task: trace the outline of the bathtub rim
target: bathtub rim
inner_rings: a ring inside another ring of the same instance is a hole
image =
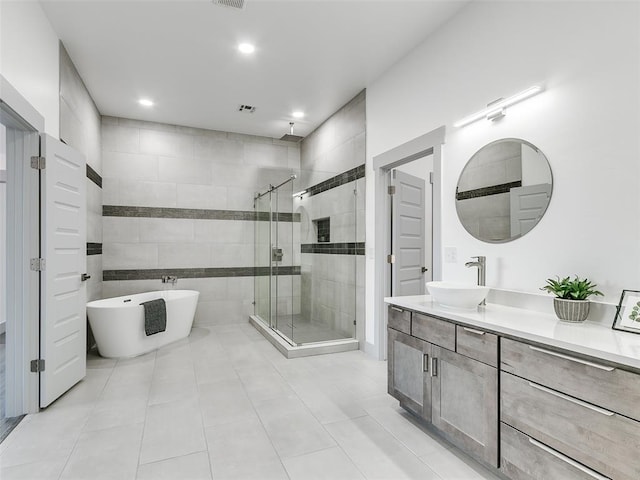
[[[137,296],[148,296],[154,294],[170,293],[168,294],[174,298],[166,298],[165,301],[169,301],[201,296],[200,295],[200,291],[196,290],[180,289],[182,290],[157,290],[146,292],[141,292],[133,294],[106,298],[87,302],[86,309],[93,308],[91,309],[126,308],[138,307],[142,306],[133,299]],[[152,300],[156,298],[163,298],[160,294],[157,297],[148,299],[143,301]],[[126,299],[131,299],[131,302],[125,302]]]

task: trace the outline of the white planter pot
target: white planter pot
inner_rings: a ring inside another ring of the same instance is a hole
[[[559,319],[563,321],[575,323],[585,321],[589,313],[590,307],[590,300],[572,300],[568,299],[554,298],[554,306],[555,312]]]

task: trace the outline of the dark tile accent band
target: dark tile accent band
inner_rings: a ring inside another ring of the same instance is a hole
[[[201,268],[154,269],[120,270],[103,270],[103,281],[132,280],[150,280],[161,279],[162,276],[176,276],[179,278],[208,278],[231,277],[266,276],[270,275],[270,269],[267,265],[266,267],[223,267]],[[280,275],[300,275],[300,266],[281,266],[273,269],[273,274]]]
[[[355,255],[365,255],[365,242],[356,242],[354,243],[326,243],[304,244],[301,245],[301,253],[324,254]]]
[[[269,212],[258,212],[252,211],[230,210],[193,209],[183,208],[153,207],[126,206],[103,205],[103,216],[120,217],[161,218],[194,219],[221,220],[262,221],[268,221],[270,217]],[[274,221],[287,222],[300,222],[300,214],[280,212],[271,214]]]
[[[365,163],[359,166],[335,176],[315,185],[307,188],[307,192],[308,196],[312,196],[356,180],[365,176]]]
[[[99,187],[102,188],[102,177],[88,164],[86,164],[86,177],[89,179]]]
[[[102,254],[103,244],[101,243],[97,243],[87,242],[87,255],[97,255]]]
[[[456,200],[462,200],[498,194],[507,193],[509,192],[511,188],[520,187],[522,186],[522,181],[516,181],[508,183],[475,189],[456,193]]]

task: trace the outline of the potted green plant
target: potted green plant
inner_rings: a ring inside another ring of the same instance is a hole
[[[561,279],[558,275],[555,279],[547,279],[547,284],[540,289],[556,295],[554,299],[554,310],[559,319],[568,322],[581,322],[587,319],[590,308],[590,302],[588,298],[593,295],[603,295],[601,292],[595,289],[596,285],[587,279],[581,279],[576,275],[572,281],[569,276]]]

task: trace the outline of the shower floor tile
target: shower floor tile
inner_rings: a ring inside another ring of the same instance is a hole
[[[277,328],[284,334],[297,344],[303,344],[346,339],[353,338],[353,335],[348,335],[336,329],[329,327],[317,322],[313,322],[297,314],[295,315],[279,315],[277,319]]]
[[[493,474],[462,453],[454,453],[450,445],[422,428],[386,392],[386,363],[356,351],[287,360],[248,324],[194,328],[188,340],[170,345],[150,354],[127,360],[105,360],[91,353],[87,360],[87,377],[43,412],[27,416],[0,446],[0,479],[32,478],[93,480],[99,470],[102,478],[239,479],[253,480],[276,479],[371,479],[375,478],[497,480]],[[314,327],[294,317],[297,327],[315,333]]]

